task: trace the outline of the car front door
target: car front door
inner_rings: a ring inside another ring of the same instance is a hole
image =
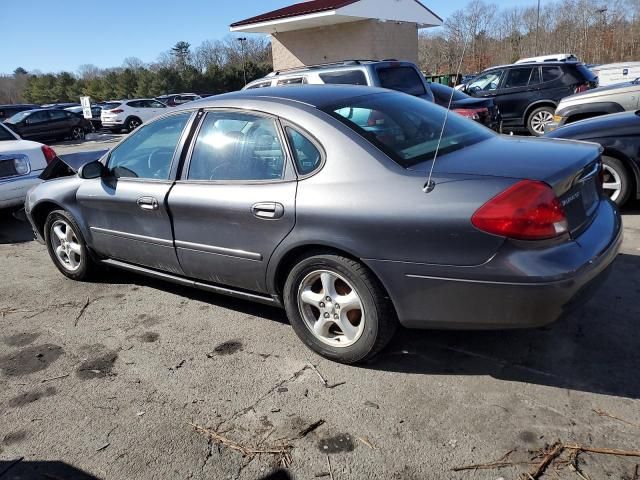
[[[140,104],[139,114],[142,121],[147,122],[165,112],[166,110],[166,106],[160,102],[155,100],[143,100],[139,102]]]
[[[110,153],[106,160],[107,173],[103,178],[84,180],[77,192],[77,198],[82,210],[82,217],[87,223],[90,230],[92,248],[100,254],[110,258],[178,274],[182,273],[175,251],[171,223],[166,201],[169,192],[174,182],[176,165],[184,142],[184,137],[192,121],[193,112],[181,112],[143,126],[132,133]]]
[[[204,281],[253,291],[266,292],[265,279],[267,264],[274,250],[293,228],[295,221],[295,201],[297,181],[287,155],[279,122],[275,118],[259,114],[225,110],[213,110],[206,113],[179,181],[170,192],[168,202],[173,218],[176,249],[180,263],[187,275]]]
[[[528,66],[526,67],[512,68],[507,70],[504,75],[494,101],[502,114],[503,120],[505,126],[514,125],[520,126],[524,124],[524,115],[528,106],[537,100],[537,89],[540,84],[540,66]]]
[[[21,128],[20,135],[23,139],[48,139],[54,137],[50,127],[50,112],[47,110],[41,110],[31,113],[23,122],[23,127]]]

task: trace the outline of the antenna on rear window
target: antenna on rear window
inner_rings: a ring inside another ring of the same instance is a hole
[[[423,189],[425,193],[429,193],[434,190],[435,184],[432,179],[434,170],[438,156],[443,136],[445,131],[449,113],[455,92],[455,88],[459,79],[463,62],[465,55],[468,41],[466,38],[463,43],[463,48],[457,71],[454,80],[453,88],[450,97],[447,107],[442,127],[432,163],[430,169],[427,182]]]

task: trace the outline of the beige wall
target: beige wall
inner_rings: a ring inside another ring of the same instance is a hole
[[[416,25],[411,23],[381,22],[373,20],[367,20],[324,27],[278,33],[272,36],[272,45],[274,69],[279,70],[307,65],[331,62],[348,59],[379,59],[394,58],[399,60],[418,61],[418,38]]]

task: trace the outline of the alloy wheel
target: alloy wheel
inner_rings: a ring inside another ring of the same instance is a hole
[[[77,237],[71,226],[65,220],[56,220],[52,225],[50,238],[51,245],[58,261],[62,267],[71,272],[75,272],[79,269],[82,263],[82,249]]]
[[[85,135],[84,129],[80,127],[74,127],[72,130],[71,134],[71,138],[74,140],[80,140],[84,139]]]
[[[531,127],[536,133],[540,135],[544,134],[544,126],[548,123],[553,122],[553,117],[552,113],[543,110],[536,113],[532,116],[531,121]]]
[[[603,189],[612,201],[616,202],[620,196],[622,189],[622,179],[620,173],[610,166],[605,164],[603,165],[604,175]]]
[[[137,120],[133,119],[128,122],[129,130],[132,131],[139,127],[141,123]]]
[[[357,342],[363,333],[366,319],[364,306],[358,293],[351,283],[342,276],[329,270],[317,270],[307,275],[300,284],[298,291],[298,307],[305,324],[314,336],[324,343],[333,347],[348,347]]]

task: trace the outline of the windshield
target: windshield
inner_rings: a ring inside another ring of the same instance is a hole
[[[425,161],[432,160],[436,151],[446,113],[445,109],[415,97],[392,93],[356,97],[344,103],[322,109],[364,137],[403,167],[409,168]],[[438,152],[443,155],[468,147],[492,137],[493,133],[475,122],[450,113]]]
[[[16,139],[12,133],[5,127],[4,126],[0,126],[0,141],[11,141],[16,140]]]
[[[31,111],[25,111],[17,113],[9,118],[4,122],[8,123],[15,124],[20,122],[28,116],[30,115]]]

